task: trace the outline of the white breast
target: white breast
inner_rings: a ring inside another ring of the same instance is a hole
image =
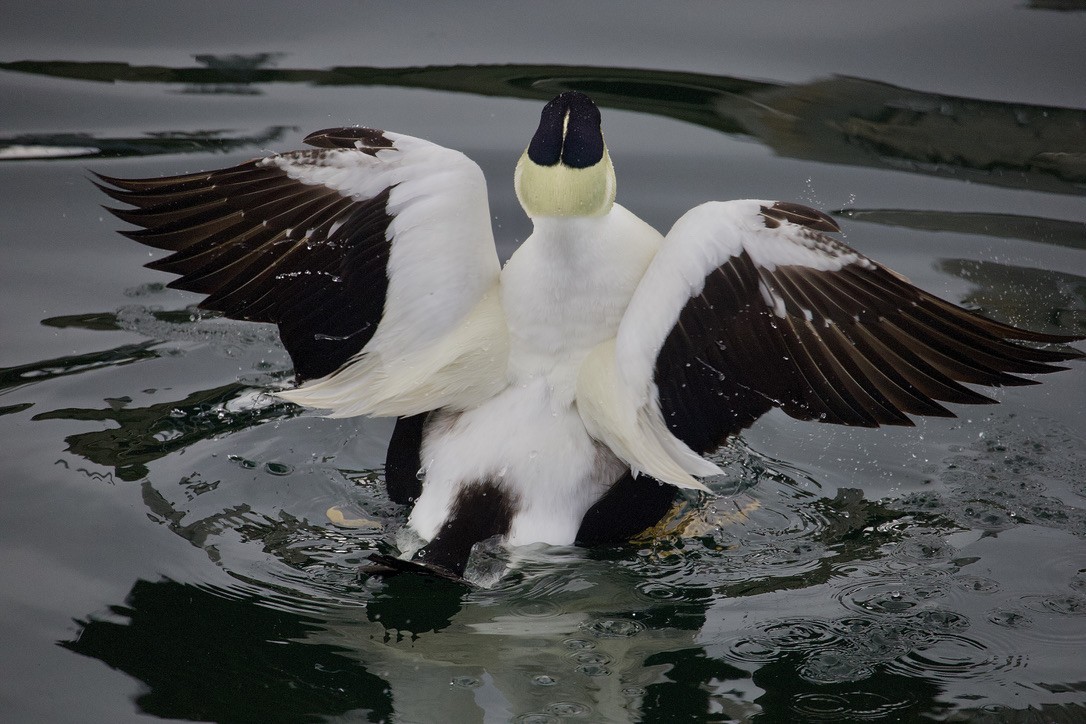
[[[490,481],[502,486],[511,495],[516,511],[507,540],[514,545],[537,543],[572,544],[585,512],[625,470],[626,465],[589,435],[573,402],[577,373],[592,347],[613,337],[636,286],[663,239],[659,233],[617,204],[607,216],[589,218],[536,219],[536,229],[502,271],[500,297],[508,327],[510,344],[507,387],[484,403],[462,413],[440,412],[431,420],[421,452],[426,484],[410,516],[410,525],[424,539],[432,538],[446,519],[461,486]]]
[[[591,348],[614,336],[635,288],[662,241],[660,233],[617,204],[610,213],[600,217],[535,219],[535,231],[506,264],[501,277],[501,300],[510,333],[510,383],[547,376],[557,398],[572,402],[576,373]]]

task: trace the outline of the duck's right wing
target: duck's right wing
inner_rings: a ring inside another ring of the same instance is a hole
[[[283,395],[300,403],[330,409],[334,415],[414,413],[469,400],[501,373],[504,329],[495,293],[500,267],[493,241],[485,181],[479,166],[462,154],[418,138],[366,128],[339,128],[311,133],[304,141],[317,149],[278,154],[221,170],[155,179],[102,178],[106,194],[135,208],[109,210],[142,230],[121,232],[142,243],[173,252],[147,266],[179,275],[169,286],[208,295],[199,305],[237,319],[276,323],[302,387]],[[485,360],[471,350],[488,347]]]

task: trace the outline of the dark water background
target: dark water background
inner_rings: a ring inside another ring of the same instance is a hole
[[[0,24],[0,622],[0,719],[8,721],[125,721],[151,717],[186,720],[285,721],[1086,721],[1086,364],[1046,378],[1042,386],[996,391],[999,407],[960,408],[960,419],[927,421],[910,430],[855,431],[767,417],[719,456],[729,474],[656,539],[614,550],[543,549],[481,555],[472,574],[483,581],[511,562],[514,568],[489,587],[471,591],[403,578],[382,584],[360,580],[354,571],[370,550],[392,551],[404,512],[383,497],[380,466],[391,425],[385,420],[325,420],[265,395],[289,379],[289,362],[270,328],[198,315],[193,296],[163,288],[166,276],[142,268],[149,251],[119,236],[87,174],[150,176],[217,167],[294,146],[312,129],[356,123],[418,135],[463,150],[482,165],[490,183],[497,238],[505,256],[531,231],[512,194],[512,168],[535,124],[542,101],[569,87],[589,91],[601,104],[623,204],[664,230],[687,208],[705,200],[756,197],[801,201],[838,214],[849,242],[930,290],[1003,320],[1045,331],[1086,334],[1086,13],[1081,2],[551,3],[151,3],[106,1],[8,6]],[[338,505],[359,525],[337,528],[325,513]]]

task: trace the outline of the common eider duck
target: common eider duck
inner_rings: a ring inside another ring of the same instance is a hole
[[[502,268],[496,254],[484,177],[478,165],[461,153],[412,136],[361,127],[324,129],[305,137],[312,149],[281,153],[212,172],[141,180],[101,177],[103,192],[133,208],[108,210],[142,230],[120,232],[137,241],[172,253],[147,266],[178,275],[168,286],[207,295],[199,305],[237,319],[276,324],[299,383],[279,397],[338,416],[396,416],[387,456],[386,479],[391,500],[412,506],[407,525],[425,544],[401,564],[390,558],[383,564],[461,576],[474,544],[498,536],[506,545],[620,543],[658,522],[674,503],[676,488],[706,490],[700,479],[722,471],[705,457],[774,407],[798,419],[859,426],[913,425],[909,415],[954,416],[942,403],[982,404],[994,401],[963,385],[1025,385],[1035,381],[1017,376],[1065,369],[1052,363],[1084,356],[1076,351],[1039,348],[1014,342],[1065,343],[1080,338],[1038,333],[990,320],[933,296],[833,237],[839,224],[821,211],[791,202],[748,200],[703,203],[681,216],[665,237],[615,201],[616,181],[597,106],[585,94],[569,91],[546,103],[537,129],[515,167],[514,190],[535,229]]]

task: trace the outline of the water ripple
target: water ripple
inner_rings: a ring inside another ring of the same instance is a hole
[[[1068,616],[1086,616],[1086,595],[1075,593],[1061,593],[1041,596],[1028,596],[1023,599],[1025,607]]]
[[[916,609],[929,601],[943,597],[945,593],[945,584],[936,580],[918,581],[903,581],[878,579],[851,584],[839,590],[835,596],[845,608],[861,614],[904,615],[914,613]]]
[[[582,628],[597,637],[602,638],[620,638],[633,637],[645,630],[645,624],[637,621],[606,618],[593,621],[582,625]]]
[[[933,678],[944,681],[951,679],[980,679],[1005,670],[1024,667],[1029,659],[1023,654],[1002,653],[994,651],[985,643],[963,635],[951,634],[942,634],[929,645],[915,648],[889,664],[888,670],[912,677]]]
[[[562,701],[549,704],[545,709],[546,713],[562,718],[579,718],[586,717],[591,713],[592,709],[586,705],[571,701]]]
[[[907,692],[898,692],[900,697],[895,699],[888,696],[867,691],[852,691],[841,694],[821,693],[803,693],[793,697],[790,708],[802,721],[836,722],[845,719],[863,721],[891,720],[895,713],[907,708],[913,704],[913,697]]]

